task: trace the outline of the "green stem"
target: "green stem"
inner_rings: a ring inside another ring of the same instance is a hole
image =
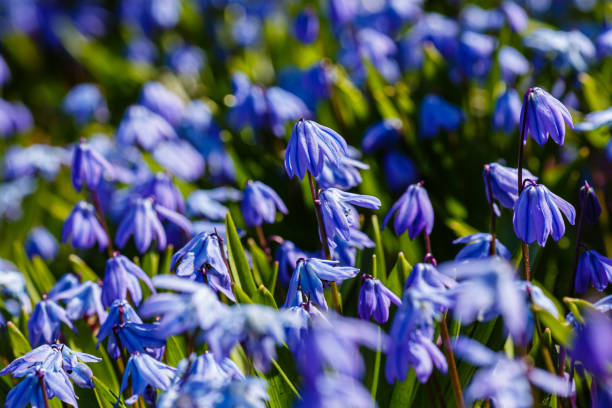
[[[495,256],[496,252],[496,215],[494,209],[494,204],[492,191],[490,181],[490,167],[488,164],[484,166],[486,184],[487,188],[489,205],[490,215],[490,225],[491,241],[489,251],[489,256]]]
[[[447,361],[453,394],[455,399],[456,406],[459,408],[465,408],[465,404],[462,392],[460,381],[450,340],[450,337],[446,321],[446,315],[443,315],[440,324],[441,333]]]
[[[525,140],[525,136],[526,120],[523,118],[521,129],[521,133],[519,143],[518,163],[517,172],[518,192],[519,198],[523,188],[523,180],[522,176],[523,164],[523,156]],[[530,273],[529,250],[528,244],[522,241],[522,254],[524,277],[525,280],[530,281]],[[526,111],[526,106],[528,99],[529,99],[527,94],[524,100],[523,110]]]

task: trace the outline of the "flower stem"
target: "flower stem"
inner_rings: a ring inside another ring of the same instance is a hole
[[[424,233],[424,240],[426,253],[426,257],[429,254],[433,255],[432,250],[430,238],[428,234],[426,233]]]
[[[44,374],[39,374],[39,378],[41,389],[43,395],[43,399],[45,408],[49,408],[49,403],[47,394],[46,385],[44,379]]]
[[[579,212],[578,219],[576,237],[573,268],[572,277],[570,284],[571,284],[571,289],[570,296],[573,297],[575,296],[575,283],[577,274],[580,246],[581,236],[583,223],[584,213],[582,209],[584,205],[584,202],[581,202],[577,212]]]
[[[526,122],[523,117],[519,144],[518,161],[517,171],[518,177],[518,195],[520,195],[523,189],[523,181],[522,177],[523,163],[523,155],[525,140],[525,134]],[[526,242],[522,242],[522,254],[524,277],[525,280],[530,281],[530,273],[529,250],[528,244]],[[524,101],[523,110],[525,110],[528,99],[527,96]]]
[[[271,263],[272,260],[271,256],[271,252],[261,225],[256,225],[255,227],[259,242],[260,245],[264,251],[265,252],[268,263]]]
[[[331,253],[321,211],[321,205],[312,175],[309,171],[307,171],[311,193],[316,215],[321,242],[324,253],[327,260],[331,260]],[[330,285],[334,310],[338,313],[341,313],[341,300],[339,291],[336,282],[330,281]]]
[[[111,259],[114,253],[113,243],[105,218],[104,213],[102,209],[101,203],[98,195],[97,190],[91,190],[91,196],[99,218],[102,226],[106,234],[108,242],[107,249],[108,254]]]
[[[440,322],[441,336],[442,334],[444,348],[449,370],[449,374],[453,393],[456,405],[459,408],[465,408],[465,404],[462,392],[460,381],[450,340],[450,337],[446,321],[446,314],[444,314]]]
[[[488,164],[484,166],[486,184],[488,196],[490,215],[490,225],[491,241],[489,251],[489,256],[495,256],[496,252],[496,215],[494,209],[494,205],[492,191],[490,181],[490,167]]]

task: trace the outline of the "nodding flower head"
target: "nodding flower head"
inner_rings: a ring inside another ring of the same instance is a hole
[[[590,186],[585,179],[584,185],[580,188],[579,195],[579,202],[580,208],[583,213],[583,216],[586,221],[591,224],[595,224],[601,213],[602,209],[594,189]]]
[[[486,196],[488,201],[490,194],[502,207],[513,209],[518,197],[517,174],[517,169],[506,167],[498,163],[490,163],[484,166],[483,175]],[[526,169],[523,168],[523,178],[536,181],[539,179]],[[489,194],[489,184],[491,191]]]
[[[409,186],[404,193],[392,207],[387,214],[383,222],[383,229],[395,213],[394,228],[397,235],[401,235],[408,229],[410,240],[414,239],[417,235],[423,231],[428,235],[432,233],[434,222],[434,211],[427,192],[423,187],[423,181]]]
[[[524,143],[529,134],[538,144],[543,145],[547,142],[549,135],[558,145],[563,145],[565,134],[565,123],[573,130],[573,123],[572,118],[567,108],[558,100],[546,91],[538,87],[528,89],[524,97],[521,113],[521,125],[525,130]]]
[[[256,226],[260,226],[264,223],[274,223],[276,216],[277,210],[286,215],[288,211],[284,203],[274,190],[260,181],[251,181],[249,180],[244,190],[241,206],[242,214],[245,222],[248,227]]]
[[[364,320],[369,320],[372,316],[378,323],[383,324],[388,320],[390,303],[392,302],[398,307],[401,303],[401,299],[381,283],[380,280],[364,275],[364,277],[359,295],[358,308],[359,317]]]
[[[103,228],[98,220],[93,206],[85,201],[79,201],[75,206],[65,222],[62,231],[62,241],[67,242],[69,238],[73,246],[79,249],[88,249],[94,246],[97,241],[100,251],[108,246],[108,238]]]
[[[71,169],[72,173],[72,184],[77,191],[81,191],[84,184],[91,190],[96,190],[102,179],[102,176],[105,175],[110,178],[113,178],[114,174],[113,168],[105,158],[97,152],[91,148],[91,146],[82,139],[75,147],[73,155],[72,165]]]
[[[606,257],[593,250],[587,250],[581,255],[578,263],[577,272],[575,280],[575,287],[577,292],[584,293],[588,289],[588,285],[592,282],[593,286],[600,292],[605,290],[608,285],[612,280],[612,259]]]

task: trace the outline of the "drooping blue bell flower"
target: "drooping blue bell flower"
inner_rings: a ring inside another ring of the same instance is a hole
[[[507,0],[502,2],[501,9],[504,14],[508,24],[514,32],[519,33],[523,31],[527,27],[528,21],[528,16],[524,9],[515,2],[513,1]]]
[[[381,324],[385,323],[389,317],[389,308],[391,302],[398,306],[402,305],[399,297],[392,292],[377,279],[368,276],[364,276],[359,296],[358,307],[359,317],[365,320],[369,320],[372,316],[376,322]]]
[[[411,240],[423,231],[425,234],[430,235],[433,229],[434,221],[434,213],[432,205],[426,190],[423,187],[423,183],[421,182],[409,186],[404,193],[391,208],[383,220],[383,230],[392,217],[395,213],[394,228],[397,235],[402,235],[407,229]]]
[[[354,35],[341,37],[340,43],[342,47],[340,51],[339,61],[349,70],[354,81],[360,83],[366,80],[367,76],[367,67],[363,61],[369,62],[384,79],[389,83],[394,83],[398,81],[401,75],[398,63],[395,58],[398,50],[397,46],[391,37],[376,29],[370,28],[362,28]]]
[[[529,70],[530,66],[528,61],[519,51],[512,47],[508,46],[502,46],[499,50],[497,56],[502,76],[502,77],[507,84],[512,84],[518,76],[526,74]]]
[[[305,120],[299,120],[295,124],[289,141],[284,160],[285,168],[289,178],[297,177],[303,179],[307,170],[314,177],[318,177],[322,170],[326,158],[331,166],[339,166],[341,158],[348,156],[348,148],[346,142],[338,133],[331,129],[313,121]]]
[[[62,231],[62,242],[67,242],[69,238],[73,247],[80,249],[88,249],[92,247],[97,243],[100,251],[107,247],[108,243],[108,238],[102,226],[96,216],[95,208],[90,204],[84,201],[80,201],[75,206],[65,222]]]
[[[0,138],[5,139],[11,137],[17,133],[24,133],[31,129],[33,122],[32,115],[26,106],[20,103],[12,103],[0,98]]]
[[[167,63],[170,68],[179,75],[192,76],[198,75],[204,66],[206,59],[205,53],[202,49],[196,46],[180,45],[172,49],[167,57]]]
[[[66,273],[54,284],[47,294],[50,299],[54,300],[56,296],[57,296],[63,292],[79,286],[81,283],[80,277],[72,273]]]
[[[485,258],[490,256],[491,234],[487,233],[475,233],[454,240],[452,244],[468,244],[459,251],[455,257],[455,261],[467,259],[472,259]],[[495,245],[496,255],[506,259],[511,259],[511,254],[505,246],[496,238]]]
[[[101,299],[104,307],[110,307],[115,300],[127,299],[128,291],[132,301],[135,305],[139,305],[142,299],[142,291],[140,285],[139,280],[143,281],[153,293],[156,293],[151,281],[144,271],[126,257],[116,252],[112,258],[107,259],[102,288]]]
[[[37,346],[44,343],[53,343],[57,340],[60,333],[61,323],[63,323],[70,328],[74,329],[72,324],[67,315],[66,311],[54,301],[43,296],[43,300],[38,302],[28,320],[27,324],[30,344]]]
[[[507,134],[512,134],[516,129],[520,121],[520,116],[522,105],[521,99],[517,92],[512,88],[507,88],[505,92],[500,95],[496,100],[493,115],[493,128],[496,130],[502,130]]]
[[[537,55],[551,59],[554,66],[562,72],[574,71],[581,72],[587,71],[589,67],[596,57],[596,49],[590,39],[581,32],[577,30],[567,31],[559,31],[548,28],[540,28],[531,32],[523,41],[525,46],[534,50]]]
[[[14,316],[19,316],[22,310],[22,309],[28,314],[31,312],[32,308],[29,296],[26,289],[26,283],[24,276],[14,268],[12,270],[7,260],[6,262],[0,259],[0,294],[2,297],[5,309]]]
[[[137,353],[130,356],[125,369],[119,393],[120,396],[128,387],[128,381],[131,376],[132,392],[134,394],[124,401],[128,404],[132,404],[136,402],[140,396],[144,394],[149,386],[163,391],[168,388],[175,373],[176,369],[161,362],[146,354]]]
[[[141,197],[153,197],[157,203],[164,207],[176,212],[181,213],[185,213],[185,203],[182,194],[173,182],[171,177],[164,173],[158,172],[150,177],[149,179],[142,184],[134,187],[132,191],[135,194]]]
[[[315,12],[312,8],[306,7],[296,17],[294,22],[293,31],[296,38],[303,44],[310,44],[316,40],[319,32],[319,21]]]
[[[189,142],[182,140],[168,140],[160,143],[153,149],[153,158],[168,172],[185,181],[194,181],[201,177],[205,169],[205,161],[203,157]],[[229,156],[225,156],[220,160],[229,161],[229,164],[222,162],[222,166],[233,165]],[[208,166],[209,168],[214,165],[209,161]]]
[[[358,11],[358,2],[355,0],[331,0],[328,4],[328,10],[330,18],[334,26],[341,26],[349,22],[354,18]]]
[[[517,237],[526,243],[531,243],[537,241],[540,246],[544,246],[550,234],[556,242],[565,234],[565,225],[562,214],[564,214],[570,224],[574,226],[575,218],[575,208],[569,203],[553,193],[546,186],[532,182],[528,182],[519,197],[514,206],[513,224]]]
[[[612,53],[612,27],[608,26],[597,36],[596,41],[596,46],[599,57],[602,58],[609,57]]]
[[[24,177],[5,183],[0,183],[0,219],[5,218],[14,221],[20,219],[23,214],[22,203],[23,199],[34,192],[36,188],[36,180],[28,177]]]
[[[424,97],[420,107],[419,122],[419,133],[422,138],[431,138],[436,136],[441,130],[452,131],[457,130],[464,118],[461,109],[445,101],[437,95],[429,94]]]
[[[278,277],[281,284],[287,286],[299,259],[302,258],[308,258],[312,256],[299,248],[291,241],[285,240],[277,249],[275,255],[275,261],[279,263],[278,270]]]
[[[145,84],[141,91],[139,103],[151,111],[164,118],[170,124],[175,127],[180,123],[185,107],[183,100],[177,95],[168,89],[163,84],[153,81]]]
[[[595,224],[601,213],[602,209],[596,194],[595,190],[590,186],[585,179],[584,185],[580,188],[579,193],[579,200],[580,208],[583,213],[583,216],[586,221],[591,224]]]
[[[38,175],[43,177],[47,180],[55,180],[63,164],[70,164],[70,155],[67,149],[41,144],[34,144],[26,147],[14,145],[9,147],[6,151],[3,160],[3,167],[2,172],[5,179],[17,179],[22,177]]]
[[[402,128],[402,121],[396,118],[389,119],[386,119],[371,126],[365,131],[362,141],[361,146],[364,153],[374,153],[381,150],[393,147],[400,139]]]
[[[483,176],[487,201],[489,201],[489,191],[486,172],[488,171],[489,181],[493,199],[498,201],[503,208],[513,209],[518,198],[517,174],[519,170],[504,166],[498,163],[489,163],[483,172]],[[526,169],[523,168],[523,178],[536,181],[539,179]]]
[[[460,37],[457,58],[457,62],[461,73],[469,78],[482,78],[486,76],[490,70],[492,59],[492,55],[496,47],[496,39],[488,35],[466,30]]]
[[[121,326],[125,326],[126,323],[134,323],[141,324],[142,320],[126,300],[122,299],[123,300],[115,300],[109,309],[107,317],[101,325],[96,337],[97,337],[96,349],[104,339],[108,338],[107,345],[107,349],[108,353],[112,358],[116,359],[121,356],[121,349],[118,343],[118,332],[116,335],[116,330]]]
[[[97,189],[104,175],[112,180],[114,177],[114,172],[113,168],[109,162],[86,142],[82,140],[74,147],[71,170],[72,174],[72,184],[77,191],[81,191],[84,184],[90,190],[97,190]]]
[[[185,138],[198,148],[202,145],[209,142],[209,139],[216,139],[220,130],[217,124],[215,123],[211,109],[206,101],[200,100],[194,100],[185,107],[179,128],[179,132],[180,136]]]
[[[339,261],[342,266],[355,266],[357,253],[357,249],[372,248],[376,246],[375,242],[370,239],[365,233],[357,229],[358,224],[358,220],[354,221],[355,226],[351,228],[349,240],[345,240],[341,235],[335,235],[334,240],[335,247],[330,247],[332,259]],[[358,218],[357,214],[352,218]]]
[[[504,22],[504,16],[501,11],[494,9],[484,9],[478,6],[470,4],[465,6],[461,12],[460,20],[465,29],[478,32],[495,31],[500,29]]]
[[[264,223],[274,223],[276,218],[277,211],[287,215],[288,211],[287,208],[282,200],[274,190],[260,181],[253,181],[249,180],[245,187],[241,204],[241,211],[245,222],[248,227],[260,226]]]
[[[267,121],[267,125],[275,136],[280,138],[284,136],[286,132],[285,127],[287,123],[302,118],[310,117],[311,113],[303,101],[296,95],[279,87],[274,86],[267,89],[265,95],[267,111],[266,113]]]
[[[73,117],[78,124],[83,125],[94,119],[100,122],[105,122],[109,115],[108,109],[105,100],[98,87],[94,84],[85,83],[74,86],[63,100],[62,107],[64,111]]]
[[[398,151],[392,150],[385,154],[383,161],[385,176],[385,180],[388,186],[394,191],[401,191],[407,188],[410,184],[415,183],[418,179],[418,170],[416,165],[410,157]]]
[[[47,261],[53,260],[56,256],[59,248],[56,238],[44,227],[36,227],[31,229],[26,238],[25,247],[26,254],[31,258],[35,256],[38,256]]]
[[[116,132],[117,143],[124,146],[137,145],[141,146],[144,150],[151,150],[164,140],[176,139],[177,135],[171,124],[163,117],[153,112],[147,108],[141,105],[133,105],[127,108]]]
[[[187,235],[191,230],[191,224],[187,218],[180,214],[164,207],[157,203],[151,198],[137,198],[131,205],[118,227],[115,240],[119,248],[123,248],[131,235],[134,235],[134,241],[138,250],[141,254],[146,252],[153,240],[157,240],[158,249],[162,250],[166,247],[167,239],[161,220],[164,219],[175,224],[184,230]]]
[[[575,125],[575,130],[580,131],[590,131],[598,129],[603,127],[607,127],[612,126],[612,107],[604,110],[592,112],[584,116],[583,122]]]
[[[612,324],[607,316],[598,312],[593,312],[586,317],[585,324],[577,329],[570,348],[570,356],[574,359],[582,363],[587,370],[591,373],[596,381],[604,385],[610,383],[610,365],[612,362],[612,349],[608,346],[612,340]]]
[[[91,281],[86,281],[75,286],[58,292],[51,296],[51,291],[48,297],[52,300],[57,301],[61,300],[65,302],[66,306],[66,314],[69,319],[73,321],[83,317],[87,317],[97,315],[99,323],[103,323],[107,315],[105,308],[102,303],[102,288],[99,283]]]
[[[605,290],[610,282],[612,282],[612,259],[606,257],[593,250],[588,250],[583,252],[579,259],[577,270],[576,279],[574,285],[577,292],[582,293],[586,292],[590,283],[600,292]]]
[[[209,220],[220,220],[224,219],[229,210],[226,206],[220,203],[227,201],[238,201],[242,199],[242,192],[236,189],[229,187],[221,187],[209,190],[196,190],[187,197],[187,214],[196,217],[203,217]]]
[[[131,62],[135,64],[141,64],[148,65],[153,63],[157,55],[156,45],[144,36],[140,36],[131,40],[126,46],[124,53],[125,57]]]
[[[571,128],[573,128],[573,123],[571,115],[564,105],[550,94],[539,87],[529,88],[524,97],[521,113],[521,128],[525,126],[525,143],[529,134],[539,144],[543,146],[547,141],[549,136],[559,145],[563,145],[565,134],[565,122]]]
[[[350,189],[360,184],[362,180],[360,170],[365,170],[370,169],[368,165],[355,159],[348,157],[342,157],[338,166],[329,165],[327,160],[325,160],[325,164],[321,173],[316,179],[319,186],[323,188],[336,188],[346,190]]]

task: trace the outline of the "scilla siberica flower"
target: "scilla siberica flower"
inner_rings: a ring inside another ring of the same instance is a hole
[[[242,192],[236,189],[229,187],[221,187],[209,190],[195,190],[188,196],[186,201],[187,207],[187,214],[193,217],[203,217],[209,220],[220,220],[224,219],[229,210],[226,206],[220,203],[227,201],[238,201],[242,199]]]
[[[463,114],[460,108],[445,101],[437,95],[429,94],[424,97],[420,108],[419,121],[419,133],[422,138],[431,138],[437,135],[441,129],[448,131],[453,131],[457,129],[463,120]]]
[[[205,169],[205,161],[202,155],[188,142],[184,140],[170,140],[163,141],[156,145],[152,153],[153,157],[164,169],[178,178],[187,181],[195,181],[202,175]],[[227,155],[223,160],[231,160]],[[208,162],[209,170],[213,163]]]
[[[540,246],[544,246],[550,234],[556,242],[565,234],[565,226],[562,214],[566,217],[572,226],[575,220],[575,210],[572,205],[550,191],[545,185],[528,181],[527,185],[521,193],[514,207],[513,225],[517,237],[526,243],[538,242]]]
[[[475,233],[454,240],[452,244],[468,244],[459,251],[455,257],[455,261],[466,259],[485,258],[490,256],[489,252],[492,238],[491,234],[487,233]],[[495,244],[496,255],[497,255],[506,259],[511,259],[511,254],[505,246],[500,241],[496,239]]]
[[[529,71],[530,66],[527,60],[519,51],[512,47],[508,46],[502,46],[498,53],[498,60],[504,81],[508,84],[512,84],[517,76],[525,74]]]
[[[391,208],[383,220],[383,230],[395,212],[394,228],[397,235],[401,235],[408,229],[410,240],[414,239],[417,235],[423,231],[428,235],[432,233],[434,222],[434,211],[427,192],[423,187],[423,181],[409,186],[404,193]]]
[[[185,277],[200,282],[205,282],[214,290],[222,293],[230,299],[235,301],[231,286],[231,280],[230,273],[223,258],[222,249],[222,245],[217,236],[206,232],[201,232],[194,237],[183,247],[174,254],[171,261],[171,270],[175,270],[178,276]]]
[[[104,174],[112,180],[114,173],[113,169],[109,162],[101,155],[97,152],[82,138],[80,143],[75,146],[73,156],[71,169],[72,173],[72,184],[77,191],[80,191],[85,184],[89,190],[96,190]]]
[[[101,300],[102,288],[98,282],[86,281],[75,286],[59,292],[52,296],[50,291],[48,296],[52,300],[57,301],[61,300],[65,302],[66,306],[65,310],[68,318],[73,321],[83,317],[87,317],[97,315],[100,323],[104,322],[107,314]]]
[[[153,197],[157,203],[164,207],[176,212],[183,213],[185,212],[185,203],[181,193],[173,182],[171,177],[165,173],[161,172],[158,172],[142,184],[133,189],[133,193],[142,197]]]
[[[168,388],[175,373],[176,369],[165,364],[155,359],[147,354],[142,354],[137,352],[130,356],[125,369],[119,393],[119,396],[128,388],[128,380],[131,375],[132,381],[132,387],[133,395],[124,401],[128,404],[132,404],[136,402],[140,395],[144,395],[148,386],[164,391]]]
[[[394,118],[390,118],[377,123],[366,129],[361,143],[362,149],[365,153],[373,153],[379,150],[390,148],[399,141],[402,129],[402,123],[400,119]]]
[[[297,247],[293,242],[286,240],[277,248],[275,255],[275,261],[279,263],[278,270],[278,276],[280,283],[287,287],[291,276],[300,258],[309,258],[311,255]]]
[[[586,221],[591,224],[595,224],[601,213],[602,209],[596,194],[595,190],[590,186],[585,179],[584,185],[580,188],[579,195],[579,200],[580,208],[583,213],[583,216]]]
[[[243,198],[241,204],[241,209],[244,220],[248,227],[260,226],[264,223],[274,223],[277,211],[287,215],[288,211],[284,203],[274,190],[260,181],[254,181],[248,180],[243,193]]]
[[[338,167],[329,165],[327,160],[325,160],[325,164],[321,173],[316,179],[319,186],[323,188],[329,188],[350,189],[360,184],[363,181],[359,170],[365,170],[370,169],[368,165],[357,160],[347,157],[341,157]]]
[[[162,117],[143,106],[139,105],[133,105],[128,107],[120,123],[116,133],[117,143],[120,145],[140,145],[143,149],[148,150],[152,149],[163,140],[176,139],[177,136],[171,124]]]
[[[303,119],[296,122],[293,128],[292,133],[285,155],[285,169],[290,179],[297,175],[302,180],[307,170],[314,177],[318,177],[323,168],[326,157],[332,166],[340,166],[340,158],[348,156],[348,148],[344,139],[336,131],[312,121]]]
[[[142,292],[139,281],[142,280],[150,289],[154,293],[156,293],[151,281],[144,271],[125,256],[115,252],[112,257],[107,260],[102,289],[102,304],[106,307],[110,307],[115,300],[127,299],[128,291],[132,301],[135,305],[139,305],[142,299]]]
[[[90,84],[86,83],[77,85],[67,94],[62,104],[63,110],[74,118],[77,123],[84,125],[93,118],[102,122],[106,120],[109,114],[106,102],[99,89],[95,84]]]
[[[75,206],[65,222],[62,231],[62,242],[67,242],[69,238],[73,246],[79,249],[89,249],[97,243],[100,251],[108,246],[108,238],[102,226],[96,217],[94,207],[90,204],[84,201],[79,201]]]
[[[399,297],[392,292],[386,287],[379,280],[367,275],[364,275],[359,297],[358,306],[359,317],[367,321],[372,317],[379,323],[383,324],[388,320],[390,303],[392,302],[397,306],[401,305],[401,301]]]
[[[488,202],[489,196],[488,184],[490,183],[492,198],[498,201],[501,206],[509,209],[513,209],[518,198],[517,175],[517,169],[504,166],[498,163],[489,163],[483,171],[483,176],[486,196]],[[523,168],[523,178],[536,181],[539,179],[526,169]],[[489,182],[487,184],[487,172],[488,170]]]
[[[390,189],[395,192],[402,191],[408,187],[409,185],[418,181],[418,171],[417,167],[411,158],[399,151],[391,150],[385,154],[383,160],[385,176],[385,180]]]
[[[325,228],[327,234],[328,242],[331,247],[335,246],[334,238],[336,234],[348,241],[351,237],[352,215],[354,209],[350,204],[365,208],[374,209],[378,209],[381,204],[378,198],[371,196],[345,192],[335,188],[329,188],[321,192],[319,196],[321,203],[321,207],[322,217]]]
[[[588,288],[589,283],[592,282],[594,287],[600,292],[606,289],[609,283],[612,282],[612,259],[606,257],[593,250],[587,250],[581,255],[579,260],[575,283],[574,283],[576,291],[583,294]]]
[[[565,134],[565,122],[571,128],[573,128],[573,123],[571,115],[564,105],[550,94],[539,87],[529,88],[524,97],[521,113],[521,126],[525,128],[524,142],[526,143],[527,135],[530,135],[538,144],[543,145],[547,142],[549,135],[558,145],[563,145]]]
[[[496,130],[502,130],[507,134],[514,132],[520,121],[520,115],[522,104],[520,97],[515,89],[509,88],[498,97],[495,104],[493,115],[493,128]]]
[[[187,218],[154,202],[152,198],[139,198],[132,203],[130,208],[119,225],[115,238],[115,242],[122,249],[131,235],[134,235],[134,240],[137,248],[140,253],[145,253],[155,238],[156,238],[159,250],[163,250],[166,246],[166,234],[159,218],[165,219],[175,224],[184,230],[188,235],[191,230],[191,224]]]
[[[347,279],[354,277],[360,270],[352,267],[346,267],[336,266],[338,261],[330,261],[314,258],[298,260],[296,267],[291,278],[284,307],[298,306],[301,301],[298,290],[307,298],[324,310],[328,310],[327,304],[323,292],[323,281],[333,281],[339,283]]]
[[[173,126],[177,126],[181,120],[185,109],[185,105],[181,98],[177,95],[158,82],[153,81],[145,84],[141,91],[140,100],[140,104],[162,117]]]
[[[54,343],[59,335],[62,322],[73,330],[73,326],[68,317],[66,311],[54,301],[49,299],[44,295],[42,300],[37,304],[29,318],[28,322],[29,342],[33,345],[39,345],[43,343]]]
[[[294,24],[294,35],[302,44],[309,44],[315,41],[319,32],[319,21],[315,12],[311,7],[307,7],[296,16]]]
[[[54,259],[58,251],[58,244],[56,239],[45,227],[34,227],[28,234],[25,244],[25,250],[29,258],[38,256],[47,261]]]
[[[508,24],[513,31],[518,33],[523,31],[526,27],[528,23],[528,16],[524,9],[516,3],[508,0],[501,3],[501,9],[505,15]]]

